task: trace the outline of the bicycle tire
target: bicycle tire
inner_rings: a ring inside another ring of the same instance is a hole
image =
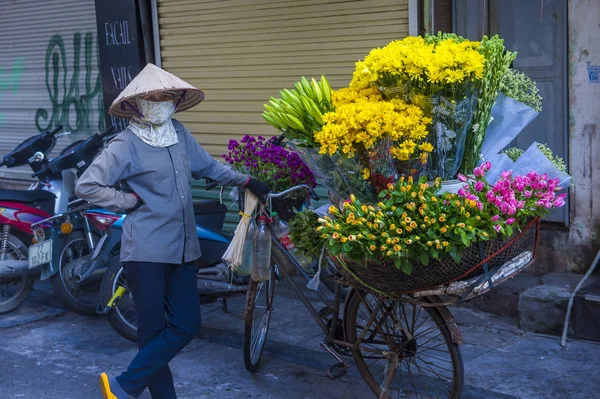
[[[455,399],[459,399],[462,393],[464,382],[464,368],[460,348],[452,340],[451,334],[440,313],[435,307],[421,307],[418,305],[409,305],[412,306],[417,306],[422,310],[424,309],[431,318],[435,324],[426,330],[437,328],[443,340],[443,345],[447,347],[450,360],[452,364],[452,384],[447,395],[440,396],[435,388],[435,384],[431,384],[436,392],[435,397],[439,397]],[[361,303],[364,303],[363,299],[358,291],[353,290],[350,295],[345,312],[345,326],[348,342],[354,343],[359,335],[357,328],[357,317]],[[375,363],[367,364],[366,358],[372,356],[358,348],[352,354],[360,374],[371,390],[377,397],[381,397],[383,389],[380,382],[375,378],[371,369]],[[410,369],[411,362],[410,358],[412,355],[416,370],[421,371],[416,362],[417,354],[420,351],[419,340],[414,338],[414,349],[407,350],[406,346],[402,348],[394,339],[394,350],[399,352],[403,350],[405,358],[400,357],[399,367],[396,369],[403,373],[403,362],[408,362],[407,373],[408,377],[412,379]],[[418,392],[413,380],[412,385],[414,392],[404,392],[405,396],[400,392],[390,395],[394,398],[407,397],[421,397],[431,397]],[[432,376],[421,376],[419,383],[432,379]],[[393,332],[396,333],[397,325],[394,325]],[[408,340],[401,345],[406,345],[411,341]],[[398,371],[396,371],[394,378],[398,378]],[[401,303],[401,302],[389,300],[391,302]],[[383,345],[389,346],[389,341]],[[381,324],[386,323],[383,318]],[[430,365],[425,367],[432,369]],[[413,330],[413,337],[416,337]],[[402,392],[402,387],[398,389]],[[439,381],[438,386],[442,385]],[[436,352],[436,356],[440,356]],[[430,340],[433,338],[426,338]]]
[[[262,282],[258,282],[251,279],[249,283],[246,298],[246,305],[244,315],[245,319],[244,340],[243,350],[244,354],[244,363],[246,370],[253,372],[257,370],[265,346],[272,310],[276,275],[274,267],[271,267],[271,275],[269,280]],[[257,299],[260,301],[261,287],[266,287],[264,291],[267,295],[264,295],[265,301],[265,319],[262,320],[262,327],[254,321]],[[261,327],[260,335],[256,344],[259,347],[253,345],[254,337],[254,328]]]
[[[108,267],[102,280],[100,299],[100,303],[103,307],[108,303],[114,294],[115,290],[115,281],[119,276],[123,275],[123,267],[121,262],[113,261]],[[107,317],[109,323],[118,334],[127,339],[133,342],[137,342],[137,326],[133,326],[126,320],[121,312],[117,308],[111,310]],[[130,295],[128,290],[124,295]]]

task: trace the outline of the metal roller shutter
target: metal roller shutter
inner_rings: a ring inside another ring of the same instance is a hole
[[[337,0],[230,0],[226,1],[158,0],[158,6],[162,67],[206,91],[206,102],[177,116],[193,133],[198,141],[213,155],[218,157],[225,152],[228,140],[248,134],[269,136],[277,132],[261,118],[262,105],[283,88],[289,87],[302,76],[319,78],[322,73],[327,76],[334,89],[348,84],[356,61],[366,55],[371,48],[385,45],[392,40],[408,36],[408,0],[369,0],[359,1]],[[218,198],[218,192],[206,192],[200,182],[194,190],[195,198]],[[235,205],[227,216],[225,229],[233,229],[238,219]],[[326,190],[318,189],[319,195],[326,200]]]
[[[60,138],[53,154],[75,140],[86,137],[104,127],[101,80],[99,75],[96,26],[94,0],[55,0],[51,1],[33,0],[15,0],[0,2],[0,92],[0,156],[4,155],[26,138],[38,133],[48,126],[52,128],[59,124],[65,125],[64,131],[71,131],[74,135]],[[28,168],[7,169],[1,168],[0,177],[30,179]]]
[[[326,75],[335,89],[347,84],[354,68],[354,63],[372,48],[385,45],[392,40],[408,35],[408,0],[367,0],[363,1],[321,0],[233,0],[223,1],[159,0],[158,5],[162,67],[206,91],[206,99],[204,103],[178,116],[195,135],[196,139],[213,155],[218,156],[224,152],[229,139],[238,138],[245,134],[266,135],[277,133],[261,119],[262,105],[283,88],[289,87],[302,76],[318,78],[322,74]]]

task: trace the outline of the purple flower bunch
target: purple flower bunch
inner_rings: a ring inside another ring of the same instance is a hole
[[[317,185],[314,175],[295,152],[286,149],[274,143],[275,137],[268,140],[262,136],[257,137],[246,135],[240,141],[234,140],[229,140],[228,147],[228,153],[223,155],[224,160],[230,164],[237,171],[248,174],[254,178],[265,182],[275,191],[281,191],[299,184],[306,184],[313,188]]]
[[[475,168],[473,173],[474,177],[469,177],[459,174],[459,180],[469,183],[458,191],[458,195],[469,200],[475,201],[480,212],[489,217],[496,232],[511,235],[513,230],[509,226],[521,224],[531,218],[545,216],[554,208],[564,206],[567,193],[557,194],[562,188],[558,186],[559,179],[549,179],[547,174],[539,174],[533,171],[524,176],[517,175],[513,176],[511,170],[504,171],[499,179],[492,187],[485,178],[485,174],[491,167],[491,162],[486,162],[479,167]]]

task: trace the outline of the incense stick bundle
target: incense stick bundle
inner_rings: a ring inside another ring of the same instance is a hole
[[[235,234],[233,239],[223,256],[223,261],[227,263],[232,270],[236,270],[241,265],[242,261],[243,250],[244,244],[249,227],[250,218],[258,206],[259,201],[257,197],[248,190],[245,193],[244,208],[242,212],[240,212],[241,218],[235,231]]]

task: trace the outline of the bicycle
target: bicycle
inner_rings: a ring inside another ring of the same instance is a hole
[[[251,281],[248,288],[244,313],[245,324],[244,341],[244,362],[246,370],[253,372],[257,370],[265,345],[273,307],[276,276],[288,280],[292,289],[308,310],[325,335],[322,345],[338,362],[327,369],[327,375],[331,380],[345,376],[349,366],[341,357],[352,357],[362,377],[375,395],[380,399],[403,398],[461,398],[464,382],[464,368],[460,350],[462,336],[451,313],[446,306],[462,302],[484,293],[529,265],[534,260],[523,256],[519,260],[486,273],[470,280],[450,284],[442,289],[419,292],[393,299],[359,287],[349,287],[349,292],[342,298],[342,291],[345,287],[343,278],[331,260],[326,259],[326,270],[337,278],[331,291],[333,298],[319,287],[317,294],[325,306],[321,311],[313,306],[299,285],[292,278],[292,274],[298,274],[308,282],[310,278],[280,242],[272,234],[271,278],[266,281]],[[283,198],[307,187],[297,186],[280,193],[271,193],[269,200],[270,207],[273,199]]]

